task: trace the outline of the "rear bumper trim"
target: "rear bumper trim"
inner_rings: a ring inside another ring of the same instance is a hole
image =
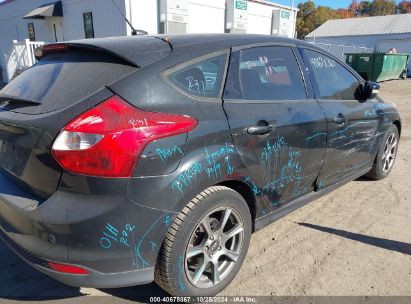
[[[0,227],[0,238],[21,258],[32,267],[45,274],[61,282],[71,286],[79,287],[102,288],[113,288],[140,285],[151,283],[154,279],[154,267],[125,272],[113,273],[103,273],[92,271],[92,274],[82,275],[69,274],[57,272],[49,268],[47,261],[35,256],[17,244],[10,238],[7,235]]]
[[[154,267],[126,272],[114,273],[94,273],[87,275],[75,275],[57,272],[32,263],[33,267],[43,273],[61,282],[71,286],[79,287],[102,288],[115,288],[147,284],[153,282],[154,278]]]

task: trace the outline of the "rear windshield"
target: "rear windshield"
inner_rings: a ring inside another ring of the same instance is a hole
[[[91,95],[106,86],[111,84],[117,80],[137,69],[105,54],[77,51],[76,52],[58,53],[51,54],[45,57],[29,69],[21,74],[2,89],[1,93],[16,99],[27,100],[39,103],[39,104],[20,103],[16,102],[0,108],[3,110],[7,110],[21,113],[34,114],[46,113],[67,107]]]

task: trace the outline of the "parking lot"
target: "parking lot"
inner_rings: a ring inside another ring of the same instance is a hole
[[[354,181],[276,222],[253,235],[247,258],[239,274],[223,294],[233,296],[251,295],[304,296],[332,295],[337,296],[411,296],[411,130],[411,80],[399,80],[382,83],[381,95],[387,100],[395,102],[401,111],[403,127],[399,150],[395,166],[390,176],[384,180],[376,182],[364,178]],[[100,290],[68,287],[53,280],[32,269],[24,263],[2,243],[0,243],[0,300],[10,300],[23,299],[27,301],[54,298],[60,302],[118,303],[131,298],[145,301],[149,295],[165,295],[154,283],[147,286],[132,287],[115,290]],[[88,295],[109,295],[113,297],[87,297]]]

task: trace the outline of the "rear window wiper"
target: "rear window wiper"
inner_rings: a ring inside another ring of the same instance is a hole
[[[11,104],[16,104],[35,105],[39,105],[42,103],[40,102],[35,100],[31,100],[14,96],[9,95],[5,94],[0,94],[0,104],[4,103]]]

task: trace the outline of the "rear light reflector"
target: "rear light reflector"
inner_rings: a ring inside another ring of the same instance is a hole
[[[53,144],[52,151],[53,156],[63,169],[73,173],[95,176],[110,177],[131,177],[139,157],[148,143],[155,140],[188,132],[195,128],[198,122],[191,117],[180,115],[144,111],[129,104],[118,96],[114,96],[84,113],[69,123],[61,132]]]
[[[48,266],[53,270],[58,272],[72,274],[76,274],[80,275],[91,274],[89,273],[91,272],[86,269],[76,266],[67,264],[63,264],[52,262],[48,262]]]
[[[67,46],[64,44],[51,44],[43,46],[43,50],[46,52],[55,52],[67,50]]]
[[[45,55],[50,53],[59,52],[63,52],[68,50],[67,45],[63,44],[48,44],[50,45],[46,45],[36,48],[34,52],[36,58],[39,59]]]
[[[81,150],[85,150],[93,146],[99,142],[104,136],[99,134],[91,134],[79,132],[62,131],[59,135],[54,143],[53,148],[60,151]]]

